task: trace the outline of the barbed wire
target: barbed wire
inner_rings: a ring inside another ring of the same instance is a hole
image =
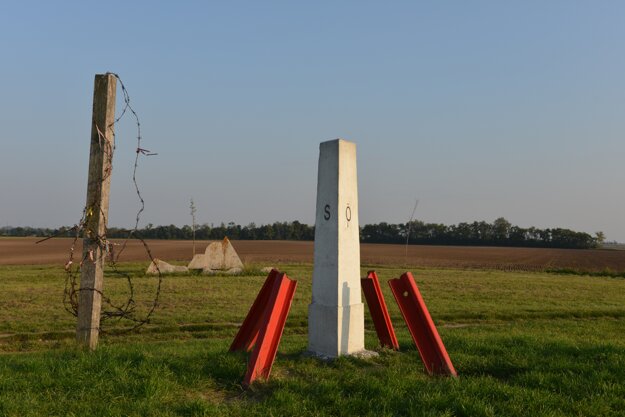
[[[107,240],[107,219],[99,201],[86,203],[80,221],[69,230],[73,232],[73,239],[69,251],[68,260],[65,265],[66,277],[63,298],[64,309],[74,316],[78,316],[78,296],[80,291],[95,291],[101,296],[102,306],[99,330],[103,333],[102,322],[111,319],[131,321],[133,325],[121,331],[132,331],[149,322],[157,306],[161,291],[163,276],[147,242],[139,235],[139,226],[141,215],[145,209],[145,203],[138,184],[137,177],[140,156],[149,156],[158,155],[142,147],[141,122],[130,102],[130,96],[121,78],[115,73],[108,73],[116,78],[121,88],[124,107],[114,121],[102,131],[94,119],[93,124],[98,136],[98,141],[105,157],[104,170],[102,176],[89,183],[88,187],[95,186],[97,191],[94,195],[100,195],[104,182],[111,180],[113,157],[115,149],[115,133],[113,127],[129,112],[133,116],[136,126],[136,148],[132,179],[136,194],[140,204],[135,219],[134,228],[126,230],[127,236],[120,245]],[[151,263],[155,265],[158,277],[153,300],[144,316],[138,318],[136,310],[135,290],[131,274],[118,268],[119,259],[131,238],[141,242]],[[127,300],[120,304],[116,303],[101,290],[88,287],[80,287],[79,280],[84,262],[101,262],[108,260],[108,265],[116,275],[124,277],[127,285]],[[99,259],[92,249],[83,248],[83,254],[77,266],[74,261],[76,245],[81,236],[95,242],[99,250]],[[98,212],[101,216],[100,230],[92,230],[89,220]],[[104,133],[111,128],[113,140],[108,140]],[[44,241],[55,236],[50,236],[38,242]],[[119,250],[115,250],[115,246],[119,246]]]

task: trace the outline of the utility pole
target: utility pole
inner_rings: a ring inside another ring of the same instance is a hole
[[[195,238],[196,222],[195,213],[196,215],[196,209],[193,198],[191,198],[190,201],[190,212],[192,219],[192,226],[193,246],[193,256],[195,256],[196,252]]]

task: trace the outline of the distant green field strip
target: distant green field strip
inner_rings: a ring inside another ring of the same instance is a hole
[[[435,321],[441,324],[449,322],[506,321],[552,318],[624,317],[625,313],[625,280],[612,278],[492,271],[441,270],[416,270],[415,278]],[[264,276],[229,277],[223,276],[180,275],[165,277],[158,309],[150,325],[175,331],[181,326],[203,325],[219,327],[221,323],[241,323],[264,280]],[[0,333],[29,333],[63,331],[72,331],[76,320],[62,308],[62,297],[64,274],[60,267],[0,267]],[[281,265],[291,276],[299,281],[287,327],[305,327],[308,305],[311,299],[311,265]],[[153,298],[154,278],[143,277],[143,266],[139,264],[123,264],[124,269],[135,275],[135,288],[137,292],[138,310],[147,310]],[[385,280],[398,276],[403,269],[378,269],[384,294],[393,320],[400,324],[401,316]],[[124,279],[109,273],[105,279],[105,291],[114,299],[124,301]],[[104,323],[104,327],[112,331],[123,327],[124,323]]]
[[[621,310],[593,311],[586,311],[582,314],[574,312],[555,312],[535,314],[504,315],[486,318],[478,317],[463,317],[459,320],[453,316],[437,317],[438,329],[471,327],[493,325],[503,325],[520,322],[547,320],[551,321],[572,319],[585,320],[610,319],[625,319],[625,309]],[[194,337],[233,338],[241,323],[217,323],[191,323],[176,325],[146,325],[138,332],[144,340],[160,340],[153,335],[169,335],[173,338],[184,338],[186,334],[190,334]],[[0,334],[0,345],[29,341],[52,341],[75,338],[75,330],[33,332],[9,333]],[[283,334],[307,334],[307,322],[297,322],[287,321]],[[130,336],[121,327],[102,334],[103,340],[122,340]],[[367,314],[365,322],[365,331],[371,333],[375,332],[372,320]],[[400,317],[393,322],[397,332],[401,332],[405,326]]]

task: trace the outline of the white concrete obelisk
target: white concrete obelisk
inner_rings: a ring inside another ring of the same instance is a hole
[[[318,356],[334,358],[343,355],[364,352],[364,309],[361,300],[360,265],[356,147],[355,143],[339,139],[321,143],[319,160],[314,251],[314,264],[312,288],[312,302],[309,307],[308,327],[309,337],[309,351]]]

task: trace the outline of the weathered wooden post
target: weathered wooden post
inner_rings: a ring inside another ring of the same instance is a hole
[[[116,85],[117,78],[112,74],[96,74],[94,84],[93,113],[85,219],[83,241],[83,252],[81,270],[80,288],[78,296],[77,328],[76,337],[78,342],[92,350],[97,346],[99,333],[103,283],[103,270],[106,252],[106,238],[105,234],[108,216],[110,183],[112,168],[112,161],[114,145],[114,132]]]

